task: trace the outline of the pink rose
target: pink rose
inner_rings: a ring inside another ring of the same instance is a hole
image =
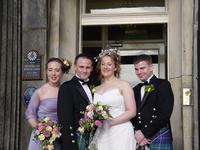
[[[37,128],[40,132],[42,130],[46,127],[41,123],[38,123]]]
[[[102,122],[98,120],[96,120],[95,123],[96,126],[100,126],[101,127],[102,126]]]
[[[58,133],[59,131],[59,129],[57,127],[53,129],[54,134],[55,133]]]

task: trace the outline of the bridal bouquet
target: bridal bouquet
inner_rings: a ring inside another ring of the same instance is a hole
[[[99,102],[95,103],[97,104],[93,104],[93,103],[87,106],[85,111],[80,113],[84,115],[84,117],[80,119],[79,124],[80,125],[78,129],[79,133],[80,133],[78,136],[79,140],[78,141],[79,146],[79,150],[83,150],[86,145],[88,145],[89,147],[90,142],[91,142],[94,135],[94,133],[97,127],[101,127],[103,123],[103,121],[113,117],[109,114],[109,106],[102,104]]]
[[[41,149],[44,150],[52,150],[54,149],[54,145],[53,145],[55,140],[61,136],[60,129],[59,125],[54,121],[50,120],[50,118],[46,117],[42,119],[37,125],[34,131],[34,138],[39,141],[41,145]]]
[[[86,133],[94,131],[96,127],[101,126],[102,126],[102,121],[113,117],[109,114],[109,106],[101,104],[102,103],[98,102],[95,104],[91,104],[87,106],[85,111],[80,113],[84,114],[84,118],[81,118],[79,122],[80,127],[78,129],[79,132],[81,133],[88,132]]]

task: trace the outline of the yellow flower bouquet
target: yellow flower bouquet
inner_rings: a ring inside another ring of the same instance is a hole
[[[58,126],[57,122],[50,120],[50,118],[46,117],[42,119],[37,125],[34,131],[34,139],[40,142],[41,146],[41,149],[44,150],[52,150],[54,149],[54,145],[53,145],[55,140],[61,136],[59,124]]]

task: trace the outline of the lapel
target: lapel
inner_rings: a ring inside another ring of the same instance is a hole
[[[73,83],[74,83],[76,88],[78,92],[79,93],[81,93],[79,94],[83,97],[83,101],[84,100],[88,103],[90,103],[90,101],[87,95],[79,81],[77,77],[75,75],[72,79]]]
[[[137,109],[138,110],[140,108],[141,104],[141,92],[140,92],[142,85],[140,82],[135,88],[134,86],[134,92],[136,101]]]
[[[141,102],[141,93],[140,96],[140,103],[139,110],[141,110],[145,104],[148,99],[149,95],[151,95],[151,94],[153,91],[149,93],[145,93]],[[156,91],[156,87],[158,79],[155,75],[150,79],[150,80],[149,84],[153,84]],[[141,86],[140,89],[141,91]]]
[[[141,101],[141,103],[140,107],[142,108],[146,101],[148,96],[150,93],[144,93],[143,99],[139,101]]]

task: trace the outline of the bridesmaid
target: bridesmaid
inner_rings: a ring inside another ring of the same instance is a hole
[[[32,96],[26,111],[25,114],[26,119],[32,128],[35,128],[38,123],[38,119],[39,120],[45,117],[49,117],[52,121],[57,121],[57,96],[60,84],[60,82],[63,72],[65,72],[64,67],[63,61],[58,58],[52,58],[49,59],[46,65],[46,70],[48,81],[47,83],[46,83],[36,90]],[[32,132],[29,143],[28,150],[40,150],[41,146],[39,142],[34,139],[34,133]],[[60,150],[60,147],[57,141],[54,145],[54,150]]]

